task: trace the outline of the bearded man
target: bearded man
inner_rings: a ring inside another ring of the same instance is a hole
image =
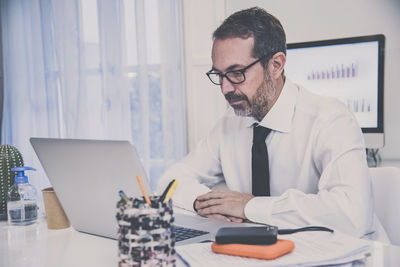
[[[371,236],[379,228],[380,233],[374,239],[385,239],[385,234],[374,213],[370,175],[366,161],[365,148],[362,132],[355,118],[345,105],[333,98],[318,96],[295,84],[285,77],[284,70],[286,59],[286,35],[279,20],[262,9],[256,7],[237,12],[228,17],[213,33],[212,68],[207,74],[211,82],[218,86],[231,107],[210,132],[183,160],[168,168],[159,181],[157,191],[161,192],[172,178],[179,179],[179,185],[173,198],[174,204],[195,211],[201,216],[237,222],[254,222],[275,225],[279,227],[303,227],[311,225],[326,226],[357,237]],[[228,190],[211,190],[215,185],[225,181]]]

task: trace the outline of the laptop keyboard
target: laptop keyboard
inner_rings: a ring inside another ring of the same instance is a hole
[[[188,228],[183,227],[179,226],[175,226],[173,227],[173,231],[175,234],[175,238],[176,242],[199,236],[204,235],[210,233],[208,232],[199,230]]]

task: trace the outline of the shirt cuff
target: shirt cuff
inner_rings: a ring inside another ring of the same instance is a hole
[[[272,209],[275,202],[278,198],[279,197],[253,197],[246,205],[244,211],[245,215],[250,221],[255,222],[269,224],[273,224],[272,219]]]
[[[187,210],[191,211],[196,212],[193,207],[194,202],[197,198],[200,195],[207,194],[210,190],[210,189],[203,185],[199,185],[195,188],[191,188],[187,186],[182,185],[179,189],[177,188],[175,193],[173,197],[172,198],[174,202],[174,205],[176,205]]]

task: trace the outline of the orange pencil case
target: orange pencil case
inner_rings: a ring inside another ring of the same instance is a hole
[[[275,244],[267,245],[259,245],[237,244],[218,244],[214,241],[211,245],[212,251],[215,253],[253,258],[268,260],[272,260],[291,252],[295,248],[294,242],[290,240],[278,239]]]

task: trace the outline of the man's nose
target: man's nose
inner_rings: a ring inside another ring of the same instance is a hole
[[[221,81],[221,90],[224,95],[225,95],[230,92],[235,91],[234,85],[225,77],[223,77]]]

